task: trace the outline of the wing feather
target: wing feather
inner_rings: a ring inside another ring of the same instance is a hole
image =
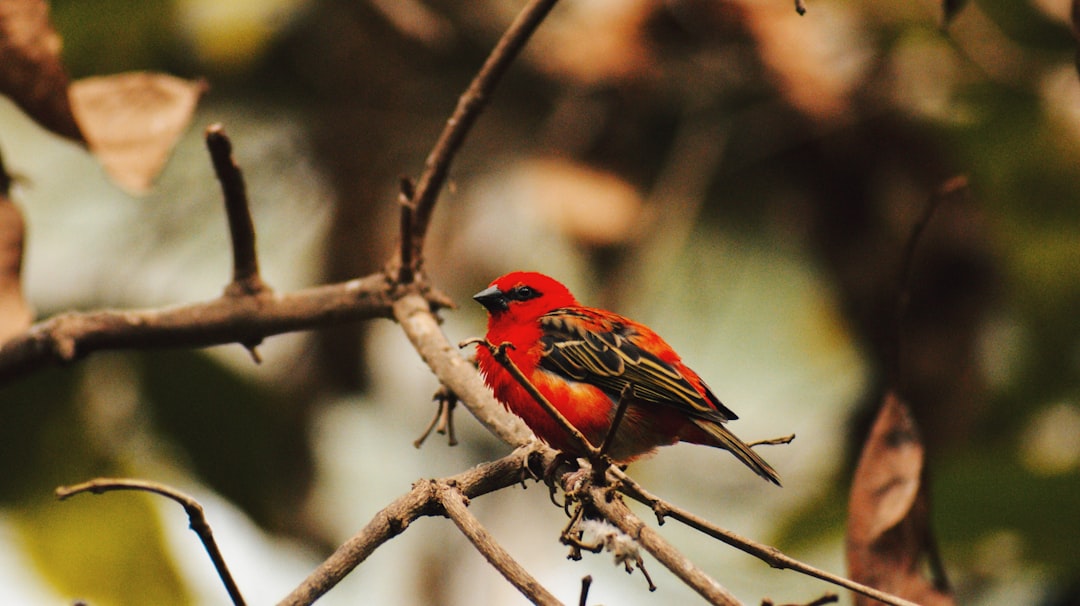
[[[627,384],[633,385],[634,395],[637,400],[675,407],[695,418],[721,423],[738,417],[727,408],[705,387],[703,395],[683,372],[640,346],[636,341],[642,336],[631,324],[581,308],[560,308],[540,317],[542,350],[540,367],[576,381],[594,385],[602,389],[613,399],[617,399]]]

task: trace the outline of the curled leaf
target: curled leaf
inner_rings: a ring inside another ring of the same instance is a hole
[[[929,499],[924,480],[924,450],[916,425],[906,404],[893,392],[886,396],[862,451],[855,473],[850,497],[847,539],[847,558],[850,577],[856,581],[928,606],[950,606],[954,603],[938,559],[929,521]],[[868,606],[877,602],[862,596],[855,596],[855,604]],[[922,571],[925,562],[929,562],[934,578],[927,578]]]

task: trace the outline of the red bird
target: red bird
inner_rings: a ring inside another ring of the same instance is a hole
[[[489,311],[487,341],[496,346],[508,341],[513,347],[507,351],[511,360],[566,419],[597,447],[605,440],[625,385],[632,385],[632,396],[609,450],[612,459],[622,464],[681,440],[726,449],[761,477],[779,485],[779,475],[770,465],[724,426],[738,416],[722,404],[695,372],[683,364],[677,353],[650,328],[612,312],[581,306],[564,285],[545,275],[532,272],[514,272],[499,278],[473,297]],[[493,356],[483,343],[476,348],[479,367],[494,395],[512,412],[521,417],[538,437],[559,451],[580,456],[574,441]]]

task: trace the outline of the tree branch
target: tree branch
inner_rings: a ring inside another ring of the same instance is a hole
[[[250,211],[246,188],[240,168],[233,162],[231,142],[221,124],[213,124],[206,129],[205,138],[215,172],[222,188],[231,239],[233,256],[233,280],[226,289],[226,295],[233,296],[259,294],[270,290],[260,277],[256,248],[256,236]]]
[[[235,606],[244,606],[245,602],[240,591],[233,578],[213,536],[212,530],[206,518],[201,504],[192,497],[171,487],[158,483],[134,479],[98,478],[74,486],[57,488],[55,494],[61,501],[84,492],[98,494],[118,490],[134,490],[148,492],[164,496],[180,504],[188,515],[190,528],[197,534],[209,556],[232,601]]]
[[[441,515],[445,512],[436,489],[438,485],[453,486],[458,493],[466,498],[473,498],[519,483],[532,455],[539,453],[546,458],[555,456],[552,450],[540,447],[540,449],[520,448],[498,460],[480,465],[463,473],[440,480],[418,481],[410,491],[376,514],[369,524],[342,545],[301,583],[296,589],[280,602],[277,606],[297,606],[310,604],[331,589],[381,545],[404,531],[412,521],[424,516]]]
[[[910,601],[811,566],[784,554],[774,547],[759,543],[720,527],[690,512],[675,506],[652,494],[619,469],[613,468],[609,471],[616,479],[621,492],[652,508],[661,524],[666,517],[671,517],[694,529],[757,558],[777,569],[789,569],[850,590],[894,606],[918,606]]]
[[[561,602],[545,588],[503,549],[493,537],[467,509],[467,499],[454,482],[438,482],[437,489],[438,497],[447,515],[491,565],[497,570],[516,588],[532,602],[539,605],[552,605],[563,606]]]
[[[495,400],[474,366],[464,359],[448,341],[431,309],[429,301],[418,294],[407,294],[393,303],[393,315],[420,356],[443,385],[450,389],[481,424],[501,440],[512,446],[518,447],[534,441],[532,433],[519,418],[507,412],[505,408]]]
[[[614,498],[608,487],[590,485],[584,494],[592,506],[609,521],[637,542],[674,574],[712,604],[727,606],[739,606],[740,602],[726,589],[704,572],[633,513],[620,498]]]
[[[459,100],[455,109],[426,160],[424,170],[411,197],[411,227],[410,240],[401,244],[410,248],[410,252],[402,254],[402,259],[411,259],[413,265],[407,272],[415,273],[422,261],[423,244],[439,192],[448,175],[450,163],[488,100],[495,87],[528,40],[558,0],[531,0],[516,18],[496,45],[481,68]]]
[[[95,351],[121,349],[203,347],[232,343],[250,343],[274,335],[361,320],[391,317],[394,297],[400,295],[384,274],[378,273],[359,279],[282,294],[267,293],[232,297],[226,296],[205,302],[156,309],[134,310],[112,310],[64,313],[33,325],[25,332],[0,345],[0,385],[45,367],[75,361]],[[428,309],[449,305],[445,298],[434,292],[413,295]]]

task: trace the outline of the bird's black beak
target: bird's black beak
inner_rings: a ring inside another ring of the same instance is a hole
[[[509,300],[505,293],[504,293],[495,286],[492,286],[474,295],[473,298],[487,309],[490,314],[498,313],[508,311]]]

